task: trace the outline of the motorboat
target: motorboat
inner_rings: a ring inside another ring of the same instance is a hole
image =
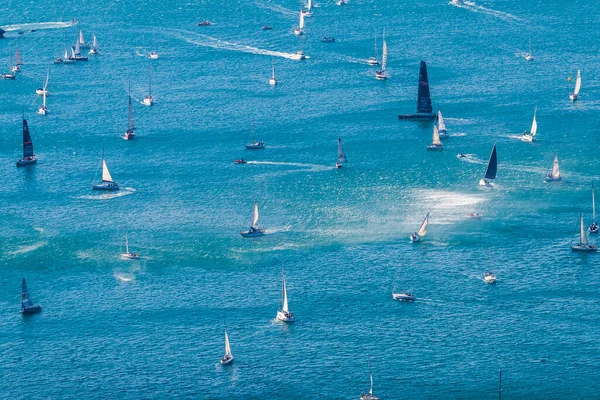
[[[322,37],[321,40],[321,42],[330,43],[335,42],[335,38],[331,37]]]
[[[298,50],[291,58],[295,60],[305,60],[306,58],[306,56],[302,50]]]
[[[589,244],[585,229],[584,228],[584,222],[582,213],[580,213],[579,224],[579,242],[570,246],[573,252],[595,252],[598,250],[597,246]]]
[[[473,219],[481,219],[482,217],[482,215],[478,213],[471,213],[467,214],[467,217]]]
[[[401,292],[397,293],[392,293],[393,297],[393,299],[400,301],[406,301],[410,302],[415,301],[415,296],[410,292]]]
[[[265,231],[258,226],[259,214],[257,201],[254,202],[252,221],[250,228],[248,230],[240,232],[240,235],[245,238],[259,237],[265,234]]]
[[[42,307],[39,305],[34,305],[30,297],[25,279],[23,277],[22,284],[22,288],[21,313],[24,315],[36,314],[42,311]]]
[[[242,159],[236,159],[235,158],[234,163],[239,164],[246,164],[247,162],[246,160]]]
[[[496,282],[496,275],[491,272],[486,272],[484,275],[484,282],[488,284],[495,284]]]
[[[197,26],[209,26],[213,24],[208,20],[205,20],[205,21],[198,22]]]
[[[29,130],[27,122],[23,115],[22,120],[22,126],[23,148],[23,156],[16,164],[17,167],[21,167],[36,163],[37,159],[34,153],[32,141]]]
[[[337,0],[336,3],[336,5],[341,6],[346,5],[347,3],[347,1],[345,0]]]

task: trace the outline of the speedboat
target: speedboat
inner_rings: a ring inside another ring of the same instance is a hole
[[[451,0],[450,4],[456,5],[460,5],[464,4],[464,1],[462,0]]]
[[[331,37],[322,37],[321,42],[335,42],[335,38]]]
[[[273,28],[269,26],[265,25],[264,24],[262,28],[260,28],[264,31],[265,30],[272,30]]]
[[[466,215],[468,216],[466,217],[468,217],[472,219],[480,219],[482,218],[481,214],[477,213],[470,213]]]
[[[378,60],[374,57],[371,57],[366,60],[366,63],[372,66],[374,66],[379,65],[379,64]]]
[[[16,75],[13,73],[2,73],[1,78],[2,76],[2,79],[10,80],[14,80],[16,79]]]
[[[467,157],[464,153],[460,152],[459,154],[458,152],[457,158],[465,158]]]
[[[154,59],[158,59],[159,57],[158,53],[155,51],[151,51],[149,55],[149,58]]]
[[[247,162],[246,160],[242,159],[236,159],[235,158],[234,163],[239,164],[246,164]]]
[[[495,275],[491,272],[486,272],[484,275],[484,282],[488,284],[495,284],[496,282],[496,275]]]
[[[213,24],[208,20],[205,20],[205,21],[198,22],[197,26],[209,26]]]
[[[415,301],[415,296],[410,292],[402,292],[398,293],[392,293],[393,297],[395,300],[404,301]]]
[[[297,60],[304,60],[307,58],[302,50],[298,50],[292,57],[292,59]]]
[[[427,145],[427,150],[434,151],[443,150],[443,145],[440,143],[433,143],[428,146]]]

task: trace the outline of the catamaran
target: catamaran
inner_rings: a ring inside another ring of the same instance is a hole
[[[576,80],[574,91],[570,96],[570,100],[574,102],[578,99],[578,94],[580,90],[581,86],[581,75],[580,70],[578,70]]]
[[[106,163],[104,157],[104,150],[102,153],[102,181],[97,183],[95,181],[92,186],[93,190],[106,190],[110,191],[119,190],[119,183],[114,181],[109,171]]]
[[[336,168],[342,168],[343,163],[347,163],[347,158],[344,152],[342,144],[341,138],[338,138],[338,159],[336,163]]]
[[[370,389],[368,393],[365,393],[361,394],[360,399],[361,400],[379,400],[381,399],[373,395],[373,380],[371,370],[370,372]]]
[[[133,108],[131,97],[130,93],[128,97],[129,98],[128,111],[128,127],[125,133],[122,137],[125,140],[130,140],[134,139],[135,135],[135,131],[136,129],[134,125]]]
[[[439,134],[439,138],[441,139],[445,139],[449,137],[449,133],[448,135],[447,130],[441,111],[438,107],[437,116],[437,122]]]
[[[379,65],[379,63],[377,57],[377,38],[375,34],[374,47],[374,57],[369,57],[366,61],[368,65],[374,66]]]
[[[529,39],[529,54],[528,52],[525,56],[525,59],[528,61],[533,61],[534,59],[532,51],[531,39]]]
[[[148,95],[145,96],[143,100],[143,104],[147,106],[152,106],[152,105],[154,101],[151,90],[151,74],[149,70],[148,76],[149,88]]]
[[[126,230],[125,237],[125,243],[126,249],[125,253],[121,253],[120,255],[122,259],[129,260],[138,260],[140,259],[140,255],[136,253],[133,253],[129,251],[128,240],[128,235]]]
[[[93,38],[92,45],[88,54],[95,55],[99,54],[98,49],[97,39],[95,35],[94,33]]]
[[[420,64],[420,68],[418,86],[417,111],[415,114],[402,114],[397,117],[400,119],[433,119],[437,116],[433,112],[431,101],[426,62],[421,60]]]
[[[383,43],[382,58],[381,69],[376,71],[375,75],[376,79],[381,80],[386,80],[387,78],[386,68],[387,62],[387,46],[385,38],[385,31],[384,29],[383,36]]]
[[[429,217],[429,213],[427,213],[418,231],[414,232],[410,235],[410,240],[413,244],[414,243],[420,242],[421,238],[425,236],[427,232],[428,221]]]
[[[526,142],[533,142],[537,132],[537,123],[536,119],[537,107],[534,111],[533,122],[532,120],[531,130],[528,132],[526,131],[523,133],[522,140]]]
[[[228,336],[226,329],[225,332],[225,354],[220,361],[222,365],[227,365],[233,362],[234,359],[231,352],[229,339]]]
[[[154,50],[151,51],[149,55],[149,58],[154,59],[158,59],[159,57],[158,53],[157,52],[156,35],[155,31],[154,33]]]
[[[487,166],[486,171],[484,177],[479,181],[479,185],[488,188],[492,187],[494,183],[490,182],[495,179],[497,174],[497,159],[496,144],[494,144]]]
[[[258,206],[257,202],[255,200],[254,204],[252,220],[251,226],[248,230],[240,232],[240,235],[245,238],[252,237],[256,237],[264,235],[265,231],[258,226],[259,215]]]
[[[39,305],[34,305],[30,297],[25,279],[23,277],[22,284],[22,298],[21,313],[25,315],[38,313],[42,311],[42,307]]]
[[[289,311],[287,294],[286,285],[283,261],[282,263],[282,309],[277,311],[276,319],[283,322],[295,322],[295,318],[293,314]]]
[[[244,148],[252,150],[257,149],[264,149],[264,141],[259,141],[261,142],[256,141],[254,137],[255,132],[254,131],[254,121],[252,124],[252,131],[251,142],[250,144],[246,144]]]
[[[554,182],[561,181],[562,179],[559,168],[559,165],[557,155],[555,155],[552,170],[546,175],[545,180],[547,182]]]
[[[23,146],[23,157],[16,163],[17,167],[25,166],[31,164],[36,163],[37,159],[33,151],[33,146],[28,126],[27,122],[23,115],[22,120],[22,124]]]
[[[300,12],[299,23],[299,24],[294,30],[294,34],[299,36],[302,35],[303,35],[304,21],[304,15],[301,8]]]
[[[599,232],[600,228],[600,227],[597,222],[596,218],[595,203],[595,194],[594,183],[592,186],[592,203],[593,219],[592,223],[589,227],[588,229],[590,234],[595,234]]]
[[[595,252],[598,250],[597,246],[589,244],[585,229],[584,228],[584,222],[582,213],[580,213],[579,224],[579,243],[575,245],[572,244],[571,247],[572,251],[579,252]]]
[[[433,129],[432,142],[428,147],[427,145],[427,150],[434,151],[439,151],[443,150],[443,146],[440,137],[438,126],[434,124]]]
[[[277,81],[275,77],[274,68],[274,60],[272,56],[272,74],[271,78],[269,82],[271,86],[275,86],[277,83]]]

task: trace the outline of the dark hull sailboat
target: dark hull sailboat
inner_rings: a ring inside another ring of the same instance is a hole
[[[437,115],[431,111],[433,111],[432,107],[428,79],[426,61],[420,61],[420,67],[418,88],[417,111],[415,114],[402,114],[397,117],[400,119],[416,119],[425,120],[434,119]]]
[[[42,307],[39,305],[34,305],[29,295],[25,279],[23,277],[22,284],[22,303],[21,312],[25,315],[38,313],[42,311]]]
[[[27,121],[23,117],[22,122],[23,120],[23,158],[16,163],[17,167],[25,166],[31,164],[36,163],[37,159],[33,152],[33,147],[31,138],[28,127]]]

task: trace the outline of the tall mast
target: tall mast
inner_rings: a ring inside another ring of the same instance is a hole
[[[500,368],[499,375],[499,400],[502,400],[502,368]]]
[[[595,195],[594,184],[593,182],[592,191],[592,198],[593,216],[593,221],[591,222],[596,222],[596,218],[595,203]]]

